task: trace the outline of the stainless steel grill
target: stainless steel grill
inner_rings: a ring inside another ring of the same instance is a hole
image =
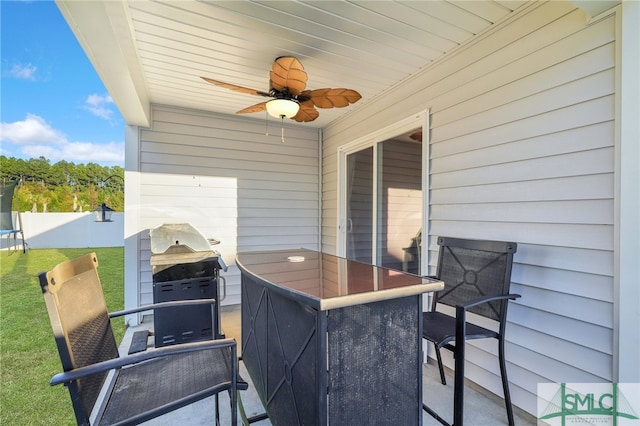
[[[151,252],[151,263],[153,278],[153,291],[154,303],[170,301],[209,298],[217,299],[212,319],[210,306],[180,307],[157,310],[154,317],[154,330],[156,347],[215,338],[223,338],[224,334],[221,329],[219,304],[226,294],[226,284],[220,274],[220,270],[226,271],[227,267],[218,252],[212,248],[212,244],[219,244],[218,240],[208,240],[198,230],[188,223],[164,224],[150,230]]]

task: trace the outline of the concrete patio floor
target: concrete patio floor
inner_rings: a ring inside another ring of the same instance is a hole
[[[465,388],[465,426],[494,426],[507,424],[506,411],[502,399],[472,385]],[[440,383],[437,365],[430,363],[423,366],[423,399],[445,419],[450,422],[453,417],[453,379],[451,372],[447,372],[449,380],[445,387]],[[214,399],[211,397],[144,423],[147,426],[164,426],[185,425],[194,426],[215,424],[214,415]],[[240,344],[241,340],[240,317],[240,307],[224,307],[221,313],[221,321],[223,330],[227,337],[233,337]],[[261,402],[250,381],[250,377],[243,364],[240,362],[240,373],[245,380],[249,381],[249,390],[241,392],[242,402],[247,416],[250,417],[264,412]],[[220,419],[221,425],[230,425],[230,415],[228,393],[220,393]],[[532,416],[514,406],[515,424],[519,426],[536,425],[536,420]],[[439,426],[441,424],[423,410],[423,426]],[[127,340],[138,327],[130,327],[121,346],[128,348]],[[251,424],[258,426],[267,426],[272,424],[267,419]],[[242,424],[238,414],[238,425]]]

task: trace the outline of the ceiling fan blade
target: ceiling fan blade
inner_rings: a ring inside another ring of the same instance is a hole
[[[283,56],[278,58],[274,61],[270,75],[270,81],[271,87],[281,92],[286,87],[291,95],[297,95],[306,88],[307,75],[300,61],[294,57]]]
[[[361,95],[357,91],[350,89],[338,88],[336,89],[326,88],[307,91],[304,91],[301,95],[309,98],[312,103],[317,107],[322,108],[339,108],[347,106],[356,102],[361,99]]]
[[[266,103],[268,102],[263,102],[248,107],[236,112],[236,114],[252,113],[259,112],[266,110]]]
[[[253,89],[235,85],[233,84],[223,82],[204,77],[200,77],[205,81],[215,85],[221,87],[238,92],[254,95],[270,97],[269,93],[264,92]]]
[[[292,119],[298,122],[309,122],[314,120],[319,117],[319,112],[315,108],[313,104],[309,100],[304,102],[300,103],[300,108],[298,112]]]
[[[418,130],[410,135],[410,138],[417,141],[422,142],[422,130]]]

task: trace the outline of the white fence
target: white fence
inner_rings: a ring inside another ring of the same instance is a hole
[[[95,216],[92,212],[78,213],[37,213],[25,212],[21,214],[25,240],[29,249],[56,248],[74,248],[113,247],[124,246],[124,213],[112,213],[112,222],[95,222]],[[7,238],[2,238],[1,245],[2,250],[7,248]]]

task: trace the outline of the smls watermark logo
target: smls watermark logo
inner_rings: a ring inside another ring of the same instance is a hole
[[[561,426],[571,425],[618,426],[640,426],[640,383],[539,383],[537,389],[537,409],[538,425]]]

